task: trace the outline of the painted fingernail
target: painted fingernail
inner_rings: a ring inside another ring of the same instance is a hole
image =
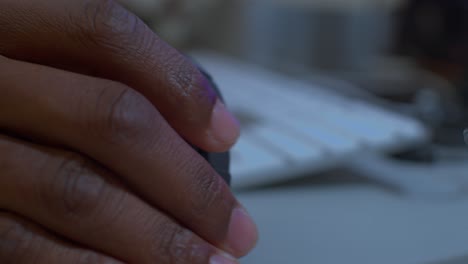
[[[230,252],[236,256],[243,256],[247,254],[255,245],[257,241],[258,237],[258,233],[257,228],[254,222],[250,216],[244,208],[240,207],[234,209],[232,213],[228,232],[227,247],[230,251]]]
[[[210,264],[238,264],[238,262],[233,258],[225,255],[219,254],[220,255],[215,255],[210,258]]]
[[[228,111],[223,103],[217,98],[212,114],[211,119],[211,135],[216,143],[223,145],[230,145],[234,144],[240,135],[240,130],[239,123],[235,117]]]

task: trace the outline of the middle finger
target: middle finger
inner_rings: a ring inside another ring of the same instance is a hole
[[[148,264],[153,263],[185,263],[204,264],[209,263],[210,259],[224,257],[223,253],[188,230],[182,227],[159,211],[152,208],[121,185],[111,173],[84,157],[73,153],[34,145],[0,135],[0,165],[2,172],[0,179],[0,208],[17,213],[67,238],[130,263]],[[226,259],[227,263],[235,263],[234,260]]]

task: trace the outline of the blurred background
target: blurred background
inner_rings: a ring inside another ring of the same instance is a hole
[[[261,236],[258,248],[241,263],[409,263],[468,263],[468,148],[464,141],[464,131],[468,124],[468,2],[464,0],[248,0],[217,1],[211,0],[120,0],[123,4],[143,18],[162,38],[195,59],[210,74],[221,90],[228,105],[240,119],[244,130],[241,139],[232,151],[231,171],[233,175],[233,188],[257,221]]]

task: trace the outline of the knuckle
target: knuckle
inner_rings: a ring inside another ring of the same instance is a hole
[[[206,235],[216,241],[222,241],[228,229],[232,210],[236,203],[236,201],[222,178],[209,166],[203,162],[198,161],[190,163],[189,175],[193,175],[189,184],[187,192],[191,194],[190,205],[190,213],[193,220],[190,224],[190,228],[202,228],[207,232]]]
[[[196,68],[192,65],[187,62],[181,55],[175,51],[173,52],[168,52],[168,59],[166,63],[167,64],[168,74],[169,83],[175,87],[179,89],[186,95],[192,95],[195,90],[197,80],[200,74]]]
[[[106,37],[111,37],[120,32],[125,32],[132,28],[132,24],[128,19],[131,17],[129,12],[128,12],[116,2],[113,0],[91,0],[85,1],[84,8],[84,13],[89,31],[95,36]]]
[[[22,223],[18,221],[15,221],[13,217],[9,214],[5,213],[0,213],[0,263],[31,263],[30,261],[35,260],[33,244],[34,236],[32,232],[28,230],[26,226]]]
[[[202,245],[196,243],[194,235],[189,231],[179,226],[165,220],[165,223],[158,223],[158,235],[153,243],[152,253],[154,258],[159,259],[164,263],[172,263],[176,264],[181,263],[203,263],[197,260],[203,257]]]
[[[90,252],[87,252],[80,254],[74,263],[75,264],[115,264],[115,262],[104,256],[94,252],[88,251]]]
[[[74,218],[78,217],[83,220],[88,218],[95,214],[101,205],[101,201],[105,199],[106,184],[103,178],[96,174],[91,161],[77,154],[72,153],[68,153],[57,160],[53,161],[52,171],[42,180],[39,189],[39,195],[46,208],[56,216],[67,218],[71,217]]]
[[[187,96],[198,97],[202,96],[205,97],[208,91],[203,84],[204,78],[198,69],[183,56],[175,50],[167,51],[167,57],[166,68],[168,69],[168,73],[169,83],[173,86],[179,89]]]
[[[123,55],[130,55],[135,49],[138,50],[146,45],[149,39],[141,37],[149,34],[144,34],[149,31],[144,23],[140,19],[113,0],[87,0],[84,6],[84,24],[86,28],[82,30],[87,40],[90,40],[98,46],[102,46],[110,49]]]
[[[211,116],[211,111],[217,97],[213,90],[209,88],[210,86],[205,78],[198,69],[183,56],[175,50],[167,49],[164,53],[164,80],[166,84],[170,88],[168,92],[172,96],[168,96],[168,100],[173,100],[169,103],[176,105],[182,105],[184,106],[178,109],[184,117],[186,121],[194,124],[206,122],[206,117]]]
[[[223,182],[220,177],[216,174],[212,168],[203,162],[192,162],[190,168],[190,175],[193,175],[192,182],[189,186],[190,190],[189,191],[194,194],[194,199],[192,199],[192,206],[193,214],[199,217],[207,215],[214,208],[216,208],[215,204],[224,200],[222,200],[225,187]]]
[[[94,114],[87,120],[94,120],[87,126],[91,129],[96,130],[99,137],[112,143],[126,142],[130,140],[133,144],[135,139],[150,139],[148,131],[157,131],[157,112],[154,108],[144,97],[134,90],[123,85],[118,85],[121,87],[111,86],[101,89],[100,93],[96,102],[96,109]]]

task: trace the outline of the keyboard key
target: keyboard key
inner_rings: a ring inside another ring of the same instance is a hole
[[[256,174],[263,174],[268,171],[281,169],[286,165],[286,161],[277,153],[272,153],[262,146],[246,133],[239,140],[232,150],[231,166],[231,170],[233,177],[233,184],[239,184],[235,181],[248,182],[254,182],[259,180],[255,178]]]
[[[340,134],[340,132],[326,127],[317,123],[304,121],[302,122],[296,122],[289,120],[283,120],[284,124],[288,126],[288,128],[294,131],[313,142],[317,142],[321,143],[328,152],[333,155],[339,155],[348,154],[353,151],[357,151],[359,147],[359,142],[353,140],[345,136]]]
[[[303,139],[301,140],[294,132],[287,133],[287,129],[266,125],[268,126],[256,126],[251,128],[251,133],[262,139],[266,141],[280,153],[284,154],[287,159],[291,162],[308,162],[315,161],[325,155],[323,152],[323,145],[318,143],[314,144],[309,140]]]

